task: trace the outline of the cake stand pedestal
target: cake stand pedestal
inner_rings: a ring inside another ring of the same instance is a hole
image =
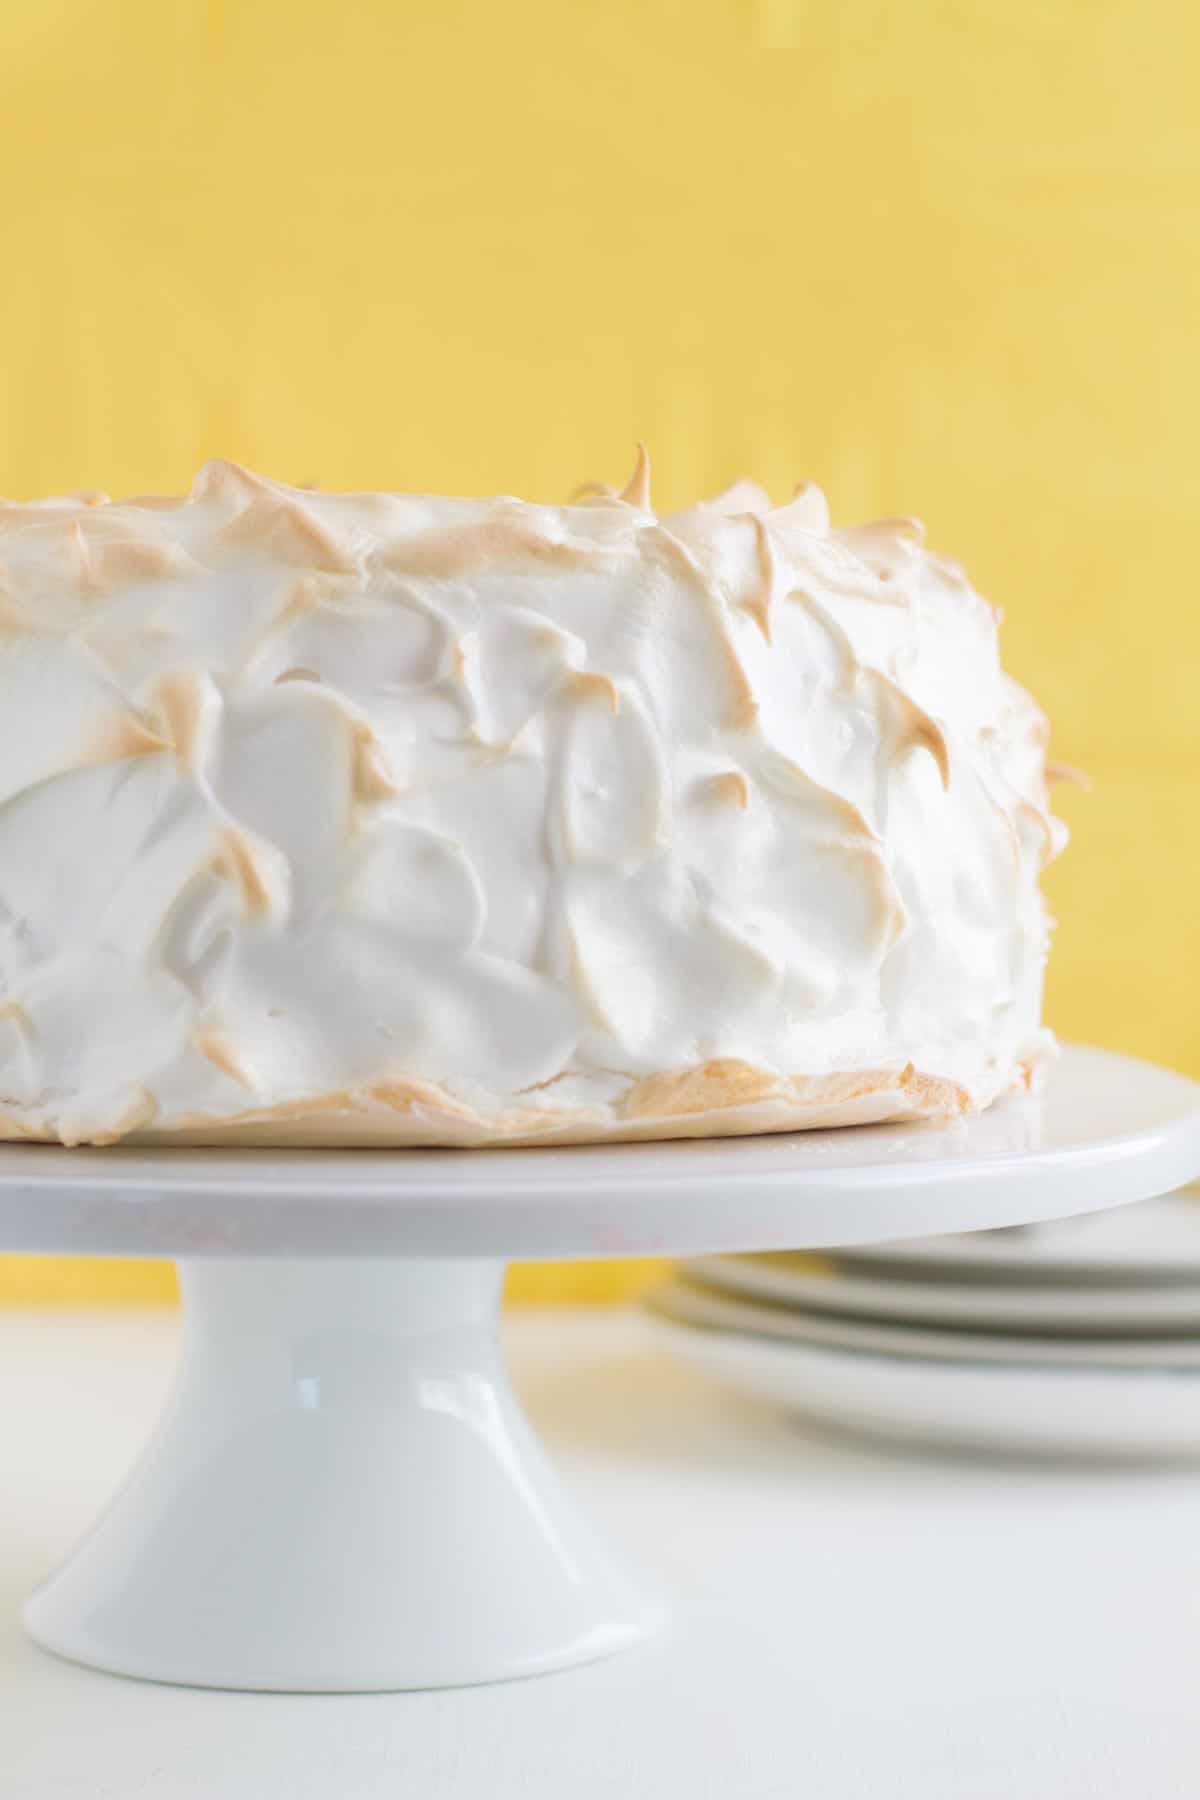
[[[1005,1101],[977,1119],[947,1127],[881,1126],[748,1139],[484,1152],[0,1148],[0,1245],[13,1250],[169,1256],[179,1260],[185,1308],[184,1350],[173,1394],[149,1447],[90,1535],[26,1606],[26,1623],[35,1640],[64,1656],[126,1675],[204,1686],[295,1691],[358,1691],[462,1684],[534,1674],[602,1655],[645,1638],[658,1618],[561,1489],[511,1392],[497,1351],[497,1310],[505,1260],[821,1247],[1028,1223],[1158,1195],[1200,1174],[1200,1088],[1173,1073],[1094,1050],[1070,1049],[1053,1072],[1044,1097]]]

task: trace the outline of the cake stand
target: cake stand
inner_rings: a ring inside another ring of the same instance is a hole
[[[9,1250],[175,1257],[179,1262],[186,1317],[181,1364],[163,1419],[133,1472],[85,1541],[28,1603],[25,1622],[37,1642],[71,1659],[128,1675],[203,1686],[296,1691],[359,1691],[463,1684],[544,1672],[614,1651],[646,1637],[659,1617],[563,1493],[508,1386],[497,1349],[497,1315],[506,1260],[838,1246],[1041,1221],[1158,1195],[1200,1174],[1200,1088],[1176,1074],[1096,1050],[1069,1049],[1039,1099],[1007,1100],[969,1123],[867,1127],[754,1138],[499,1151],[0,1148],[0,1244]]]

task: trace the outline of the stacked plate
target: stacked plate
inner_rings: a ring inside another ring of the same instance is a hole
[[[1055,1224],[942,1237],[837,1252],[710,1256],[680,1263],[670,1281],[647,1299],[655,1327],[669,1348],[729,1383],[829,1425],[944,1445],[1037,1455],[1159,1458],[1200,1457],[1200,1185],[1149,1202]]]

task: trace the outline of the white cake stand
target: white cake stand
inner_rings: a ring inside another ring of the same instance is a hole
[[[964,1125],[883,1127],[667,1144],[482,1152],[0,1148],[0,1245],[12,1250],[177,1257],[187,1314],[181,1369],[161,1424],[128,1480],[80,1548],[29,1602],[25,1621],[39,1643],[74,1660],[132,1676],[206,1686],[303,1691],[379,1690],[469,1683],[543,1672],[611,1652],[648,1634],[658,1614],[613,1562],[564,1494],[512,1395],[497,1353],[497,1311],[505,1260],[833,1246],[1042,1221],[1160,1194],[1200,1174],[1200,1088],[1176,1074],[1095,1050],[1069,1049],[1040,1100],[1008,1101]]]

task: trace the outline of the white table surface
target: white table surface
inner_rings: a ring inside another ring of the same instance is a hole
[[[63,1665],[26,1643],[15,1615],[24,1592],[74,1541],[144,1438],[170,1375],[177,1321],[157,1314],[0,1314],[0,1795],[5,1800],[434,1800],[593,1799],[802,1800],[1194,1800],[1200,1784],[1200,1470],[1128,1472],[1031,1469],[899,1452],[810,1434],[768,1410],[728,1395],[650,1349],[636,1314],[562,1311],[510,1314],[506,1328],[517,1382],[546,1441],[610,1535],[668,1594],[674,1625],[657,1643],[617,1659],[526,1682],[450,1692],[344,1697],[233,1695],[144,1685]]]

